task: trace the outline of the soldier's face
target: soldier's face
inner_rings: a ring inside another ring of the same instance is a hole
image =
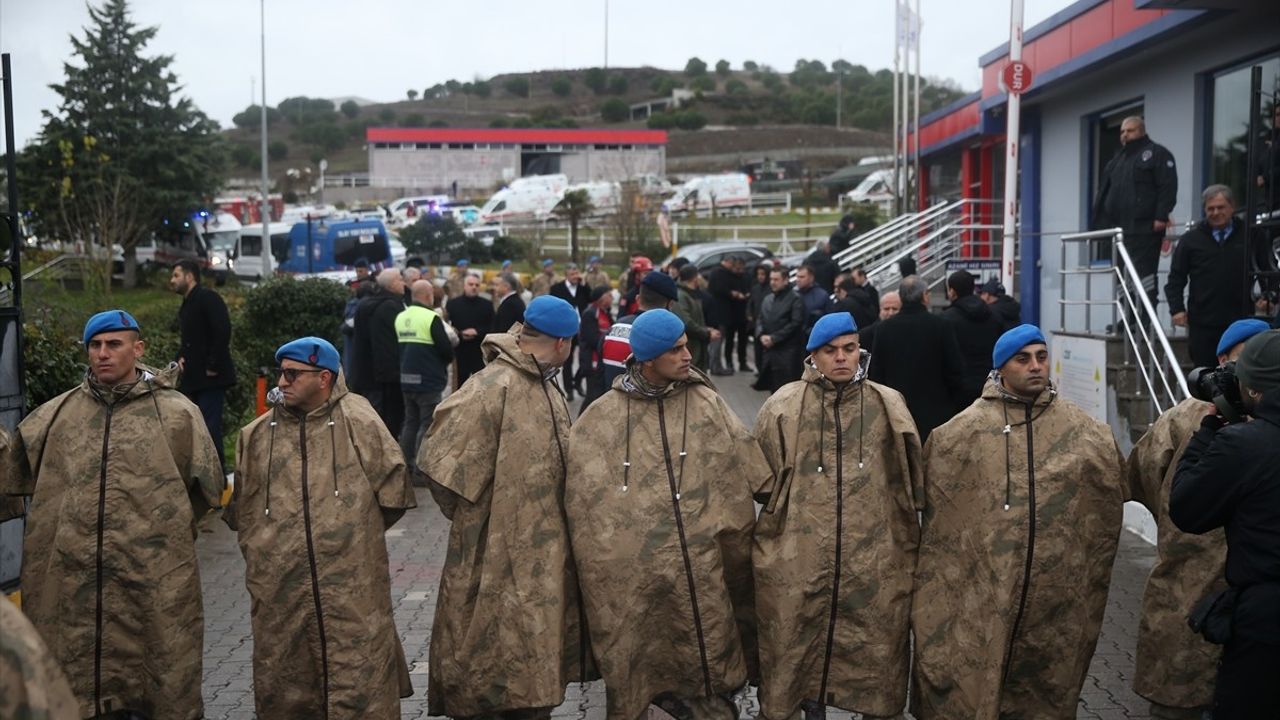
[[[91,372],[98,382],[108,386],[114,386],[135,377],[137,361],[143,356],[144,345],[136,331],[128,330],[101,333],[90,339],[88,346],[88,362]]]
[[[833,382],[840,383],[847,382],[853,379],[857,369],[860,356],[859,335],[854,333],[837,337],[826,344],[816,349],[812,354],[814,365],[820,373]]]
[[[277,385],[281,390],[286,408],[303,412],[309,412],[319,407],[328,399],[331,385],[331,375],[328,371],[316,372],[317,368],[289,359],[281,361],[281,369],[286,371],[293,370],[298,371],[292,380],[287,376],[293,373],[282,372],[277,379]]]
[[[1020,397],[1030,400],[1036,397],[1047,388],[1049,381],[1049,364],[1047,347],[1043,344],[1037,343],[1025,347],[1018,352],[999,369],[1005,389]]]
[[[691,354],[687,346],[687,336],[683,334],[671,349],[647,362],[652,374],[665,383],[685,380],[689,379],[691,364]]]

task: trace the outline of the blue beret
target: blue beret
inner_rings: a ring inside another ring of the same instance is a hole
[[[811,352],[840,336],[857,333],[858,329],[852,315],[847,312],[837,312],[822,316],[815,324],[810,334],[806,349]]]
[[[321,338],[310,336],[296,339],[281,346],[275,353],[275,359],[278,365],[283,359],[289,359],[316,367],[328,370],[336,374],[340,366],[340,360],[338,352],[330,342]]]
[[[504,269],[511,267],[512,263],[512,261],[508,259],[509,260],[503,260],[501,267]]]
[[[600,261],[600,257],[593,255],[588,258],[588,264],[592,264],[596,263]]]
[[[1022,324],[1004,333],[995,344],[993,351],[993,368],[998,369],[1023,348],[1030,344],[1039,343],[1047,344],[1046,338],[1037,326],[1029,324]]]
[[[668,275],[664,272],[653,270],[647,273],[641,280],[642,285],[673,301],[678,299],[678,292],[675,281]]]
[[[87,346],[92,337],[100,333],[127,330],[132,330],[140,333],[140,326],[134,318],[128,312],[118,309],[114,309],[101,312],[94,315],[88,320],[84,328],[83,343]]]
[[[568,338],[578,334],[580,321],[578,314],[568,302],[558,297],[548,295],[544,295],[533,299],[526,308],[524,315],[525,324],[542,333],[558,338]]]
[[[550,258],[546,258],[542,260],[541,266],[545,268],[553,265],[554,261]]]
[[[1255,318],[1250,318],[1236,321],[1229,326],[1222,336],[1216,350],[1216,355],[1225,355],[1235,346],[1270,328],[1266,321]]]
[[[464,258],[459,260],[455,263],[457,267],[461,267],[467,265],[470,263],[469,259]]]
[[[630,333],[631,352],[637,361],[648,361],[670,350],[685,332],[684,322],[672,312],[662,309],[655,309],[641,313],[633,322]]]

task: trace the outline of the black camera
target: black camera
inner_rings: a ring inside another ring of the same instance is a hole
[[[1241,422],[1247,413],[1243,403],[1239,385],[1235,371],[1236,362],[1232,361],[1215,368],[1202,367],[1193,369],[1188,376],[1188,384],[1191,395],[1196,399],[1213,404],[1219,414],[1227,421],[1231,423]]]

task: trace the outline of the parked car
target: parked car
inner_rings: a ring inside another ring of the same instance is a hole
[[[680,248],[678,255],[698,267],[700,273],[706,276],[728,256],[740,256],[744,258],[747,273],[752,274],[756,265],[763,261],[772,261],[774,255],[764,244],[757,244],[726,242],[714,242],[687,245]]]

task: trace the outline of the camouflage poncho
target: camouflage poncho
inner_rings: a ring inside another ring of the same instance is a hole
[[[1222,528],[1198,536],[1179,530],[1169,517],[1169,495],[1176,466],[1188,441],[1211,405],[1190,398],[1161,415],[1132,451],[1128,466],[1129,480],[1158,522],[1157,562],[1152,569],[1143,596],[1137,646],[1134,690],[1145,698],[1164,705],[1189,708],[1210,705],[1213,699],[1217,665],[1223,647],[1209,643],[1189,628],[1185,618],[1200,599],[1225,587],[1226,539]]]
[[[79,706],[61,669],[32,625],[14,604],[0,597],[0,718],[32,720],[79,720],[81,716]]]
[[[808,363],[802,380],[785,385],[762,406],[754,431],[777,481],[757,522],[753,558],[760,643],[762,716],[782,720],[790,717],[805,700],[886,717],[901,712],[906,703],[909,652],[908,623],[919,533],[915,496],[922,482],[921,446],[912,418],[899,392],[864,379],[837,387]]]
[[[564,518],[563,496],[570,418],[565,398],[532,357],[518,350],[519,325],[510,333],[488,335],[483,342],[487,365],[437,407],[429,435],[424,439],[418,461],[444,514],[453,521],[431,636],[428,701],[430,714],[458,717],[560,705],[568,682],[593,678],[590,650],[583,632],[578,586]]]
[[[1123,462],[1109,429],[1048,389],[1031,404],[1010,398],[996,383],[988,382],[979,400],[933,432],[925,445],[926,485],[922,535],[911,617],[916,649],[913,702],[917,719],[993,720],[998,717],[1075,718],[1078,699],[1101,627],[1126,494],[1123,485]]]
[[[197,520],[220,502],[225,480],[212,442],[198,408],[176,391],[177,365],[158,374],[144,367],[137,382],[106,389],[90,379],[36,409],[19,425],[12,448],[12,471],[0,480],[0,493],[33,495],[25,530],[22,581],[24,610],[67,675],[84,717],[126,708],[159,720],[202,717],[203,612],[195,545]]]
[[[612,389],[591,404],[571,429],[565,505],[594,647],[606,683],[609,720],[636,720],[655,696],[665,692],[692,698],[725,695],[741,687],[756,670],[750,557],[754,510],[751,493],[766,486],[772,478],[758,444],[702,374],[695,369],[689,380],[654,391],[634,382],[635,365],[616,380]]]
[[[416,503],[400,447],[365,398],[349,393],[340,375],[328,403],[302,417],[280,405],[243,428],[238,443],[235,492],[224,519],[236,531],[246,566],[246,584],[251,598],[255,708],[262,720],[302,718],[400,718],[400,699],[413,693],[393,617],[385,530]]]

